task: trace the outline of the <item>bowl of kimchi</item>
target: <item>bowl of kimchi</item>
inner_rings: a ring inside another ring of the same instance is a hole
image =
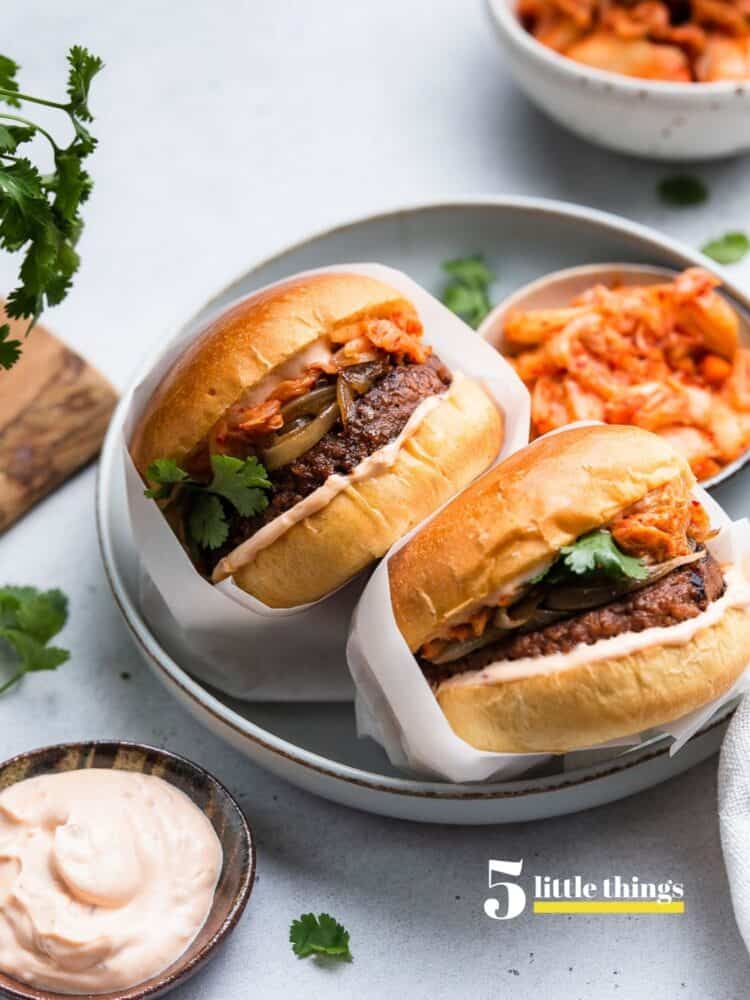
[[[677,272],[660,267],[629,264],[593,264],[558,271],[527,284],[494,308],[478,332],[508,358],[531,393],[531,439],[573,422],[585,420],[640,426],[664,437],[687,458],[697,478],[707,489],[724,481],[750,461],[750,319],[720,292],[721,280],[700,266]]]
[[[488,8],[509,67],[519,86],[538,107],[579,136],[617,151],[662,160],[712,159],[750,150],[750,0],[487,0]]]

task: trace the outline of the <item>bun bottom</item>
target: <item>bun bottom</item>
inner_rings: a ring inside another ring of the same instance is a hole
[[[562,753],[587,747],[663,725],[699,708],[727,691],[750,662],[750,610],[729,607],[720,620],[697,633],[688,643],[671,646],[661,645],[637,651],[628,655],[500,683],[453,680],[442,684],[436,690],[436,698],[455,734],[479,750],[513,753],[530,752]]]
[[[399,539],[487,469],[498,454],[503,440],[503,417],[494,402],[476,381],[461,377],[404,443],[390,469],[348,486],[319,511],[296,524],[232,574],[237,586],[272,608],[291,608],[321,599],[338,588],[385,553]]]

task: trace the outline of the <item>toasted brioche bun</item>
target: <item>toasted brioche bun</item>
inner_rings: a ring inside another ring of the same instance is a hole
[[[695,481],[686,462],[662,438],[637,428],[611,425],[574,428],[543,438],[507,459],[451,503],[390,561],[390,583],[395,619],[412,652],[497,591],[551,563],[562,547],[587,532],[608,524],[616,515],[668,481],[689,495]],[[584,663],[569,654],[557,656],[546,671],[543,656],[532,660],[540,669],[504,679],[499,669],[458,673],[436,686],[435,696],[454,733],[476,748],[496,752],[567,752],[656,727],[692,711],[728,690],[750,661],[750,610],[729,606],[681,643],[651,645],[618,654],[616,638],[609,657],[600,650]]]
[[[480,681],[477,674],[460,675],[438,686],[435,697],[455,733],[475,748],[496,752],[539,752],[562,753],[591,746],[663,725],[699,708],[727,691],[747,667],[750,656],[750,612],[743,608],[728,608],[718,622],[698,632],[685,644],[651,646],[627,655],[504,682]]]
[[[488,468],[501,447],[503,431],[501,414],[482,388],[470,378],[458,378],[445,398],[422,420],[414,434],[405,441],[391,469],[349,486],[321,510],[293,526],[277,540],[259,552],[254,560],[233,573],[235,583],[270,607],[290,607],[320,599],[380,557],[405,534]]]
[[[277,367],[342,324],[367,316],[376,316],[398,309],[414,316],[414,307],[396,290],[370,277],[351,273],[326,273],[289,281],[243,300],[218,318],[189,347],[169,371],[149,401],[135,429],[129,448],[134,462],[144,479],[149,465],[157,458],[170,457],[179,463],[204,438],[225,411]]]
[[[336,589],[385,552],[399,538],[484,471],[497,456],[503,441],[503,416],[483,388],[469,378],[456,378],[450,389],[403,444],[392,467],[348,487],[323,508],[300,521],[244,563],[235,558],[231,578],[242,589],[271,607],[288,608],[315,601]],[[332,273],[291,281],[245,300],[221,317],[189,347],[160,385],[146,407],[133,436],[130,453],[143,478],[154,459],[165,456],[180,462],[206,435],[226,410],[270,373],[340,325],[368,316],[385,315],[395,310],[416,316],[415,308],[395,289],[368,277],[347,273]]]
[[[628,426],[597,425],[567,429],[540,439],[505,460],[458,497],[390,560],[389,571],[392,600],[396,622],[413,653],[446,626],[461,620],[500,589],[534,573],[553,560],[561,548],[582,535],[609,523],[617,514],[665,483],[675,481],[689,494],[696,483],[688,464],[665,440],[645,430]]]

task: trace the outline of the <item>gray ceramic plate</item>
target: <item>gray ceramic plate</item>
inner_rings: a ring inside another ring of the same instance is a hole
[[[421,821],[472,824],[512,822],[563,814],[612,801],[651,786],[690,767],[717,751],[725,724],[717,720],[671,759],[665,741],[567,773],[548,773],[512,783],[490,783],[477,786],[410,780],[390,766],[379,746],[356,738],[352,706],[329,704],[274,705],[236,702],[197,683],[170,657],[143,620],[137,601],[137,563],[128,523],[118,442],[123,408],[114,416],[102,454],[97,495],[97,518],[104,564],[116,600],[143,656],[170,691],[204,724],[264,767],[311,792],[362,810]],[[702,256],[652,231],[603,213],[539,199],[487,197],[411,207],[362,219],[319,234],[249,269],[203,308],[202,315],[269,282],[303,269],[349,261],[379,261],[400,268],[435,292],[441,289],[440,260],[482,251],[499,278],[493,293],[496,302],[524,283],[553,270],[588,262],[627,261],[679,268],[708,262]],[[743,516],[750,471],[744,470],[714,493],[733,517]],[[737,288],[726,289],[746,310],[750,304]]]

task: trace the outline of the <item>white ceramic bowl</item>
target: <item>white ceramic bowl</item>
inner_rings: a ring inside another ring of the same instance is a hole
[[[711,159],[732,155],[750,149],[750,82],[684,83],[655,82],[594,69],[564,57],[538,42],[524,29],[516,14],[517,0],[487,0],[488,8],[510,68],[519,86],[534,103],[559,123],[585,139],[620,152],[661,160]]]

